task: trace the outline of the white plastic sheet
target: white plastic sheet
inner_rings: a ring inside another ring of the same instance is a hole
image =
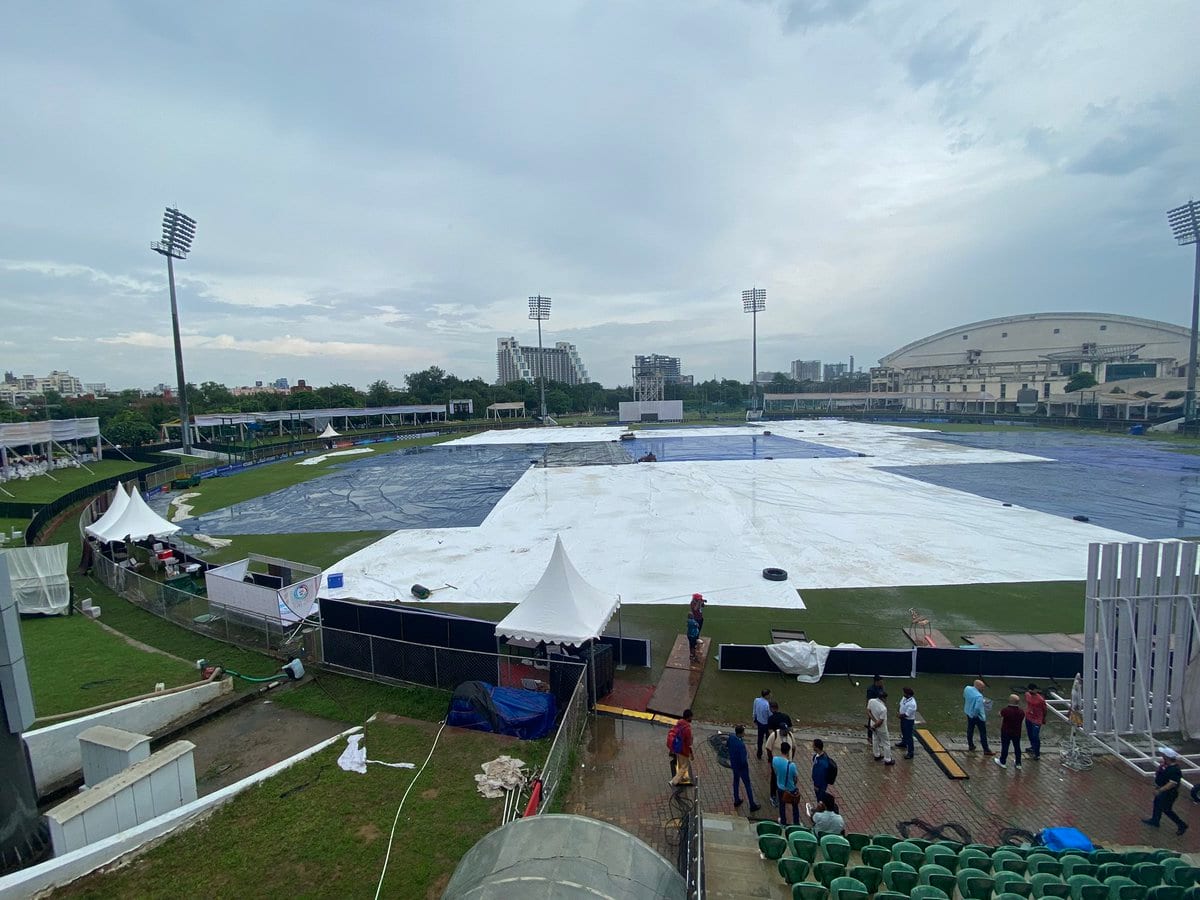
[[[2,550],[8,564],[11,585],[18,612],[24,614],[50,614],[63,615],[69,613],[70,597],[70,587],[67,572],[67,544],[21,547]]]
[[[815,642],[790,641],[766,645],[768,655],[778,668],[787,674],[796,676],[798,682],[812,684],[819,682],[823,676],[823,672],[830,650],[828,646],[819,645]]]
[[[368,764],[375,764],[393,768],[408,769],[415,768],[415,764],[406,762],[390,763],[368,759],[365,746],[361,744],[364,737],[362,734],[354,734],[347,737],[348,744],[337,761],[338,766],[346,771],[361,774],[366,774]]]
[[[479,793],[485,798],[492,799],[502,797],[506,791],[517,789],[525,780],[524,770],[526,763],[518,759],[503,755],[481,765],[482,773],[474,776]]]

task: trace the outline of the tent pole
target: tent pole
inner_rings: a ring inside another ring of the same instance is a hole
[[[589,651],[588,666],[591,682],[591,695],[592,701],[589,708],[593,708],[599,699],[596,693],[595,668],[595,642],[594,640],[589,643]]]
[[[618,595],[618,600],[617,615],[618,615],[619,659],[618,668],[623,671],[625,667],[623,660],[623,633],[622,610],[621,598]]]

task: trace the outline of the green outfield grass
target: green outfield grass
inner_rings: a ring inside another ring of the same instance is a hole
[[[341,742],[237,796],[199,824],[176,833],[132,862],[108,873],[92,875],[56,892],[56,896],[88,898],[132,897],[169,899],[185,895],[277,897],[371,897],[380,878],[397,807],[417,772],[370,765],[365,775],[342,772],[335,763],[345,744]],[[471,731],[446,728],[420,779],[405,800],[383,888],[383,897],[416,899],[440,897],[458,861],[479,839],[500,824],[503,800],[481,798],[472,777],[482,763],[504,753],[518,757],[533,770],[545,760],[550,741],[520,742]],[[367,725],[364,743],[373,759],[422,763],[432,748],[436,727],[383,719]]]
[[[107,459],[102,461],[87,463],[87,469],[75,468],[56,470],[51,473],[26,480],[10,481],[1,486],[4,493],[0,493],[0,501],[47,503],[74,490],[107,478],[147,468],[148,464],[115,459]]]
[[[324,568],[391,533],[390,531],[361,531],[354,532],[310,533],[275,535],[220,535],[224,539],[233,540],[229,546],[218,549],[208,549],[203,552],[204,558],[216,562],[224,563],[243,559],[250,553],[276,557]]]

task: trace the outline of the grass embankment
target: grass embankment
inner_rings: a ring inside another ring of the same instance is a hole
[[[8,481],[3,486],[4,493],[0,493],[0,500],[18,502],[48,503],[69,492],[107,478],[148,468],[147,464],[120,460],[103,460],[96,462],[87,463],[87,469],[81,468],[62,469],[26,480]]]
[[[345,745],[340,743],[236,797],[203,822],[175,835],[132,863],[109,873],[91,876],[57,893],[61,896],[87,898],[129,897],[174,898],[184,894],[272,898],[372,896],[379,880],[397,807],[416,772],[369,765],[366,775],[343,772],[334,762]],[[427,767],[406,801],[397,826],[382,894],[397,898],[440,897],[458,861],[476,841],[499,824],[503,799],[487,800],[478,795],[473,777],[481,764],[502,754],[517,756],[533,768],[543,761],[550,742],[518,742],[480,733],[446,729]],[[365,742],[371,759],[422,763],[432,746],[436,725],[385,720],[368,724]]]
[[[708,606],[703,633],[715,643],[765,644],[771,642],[771,629],[803,630],[810,639],[826,645],[848,642],[867,647],[904,648],[912,646],[901,629],[910,622],[909,608],[917,608],[954,642],[974,632],[1031,633],[1079,633],[1083,626],[1083,588],[1079,582],[1030,583],[817,590],[802,592],[807,609],[793,610]],[[770,687],[783,707],[791,713],[799,724],[842,728],[856,726],[863,717],[865,686],[857,689],[848,677],[825,678],[819,685],[802,685],[785,676],[718,671],[715,648],[695,700],[696,716],[703,721],[731,724],[748,719],[752,700],[763,687]],[[633,682],[657,683],[676,637],[683,633],[688,608],[681,605],[624,606],[623,630],[626,637],[649,638],[652,643],[652,669],[628,668],[618,677]],[[935,729],[958,729],[961,717],[961,692],[967,677],[921,676],[912,683],[920,699],[922,713]],[[513,606],[506,604],[486,605],[436,604],[439,609],[489,620],[500,620]],[[893,700],[899,701],[899,684],[892,684]],[[994,690],[996,696],[1009,691],[1007,684]],[[608,633],[616,634],[615,620]]]

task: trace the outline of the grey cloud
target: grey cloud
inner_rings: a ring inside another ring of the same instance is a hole
[[[802,31],[852,22],[858,18],[870,6],[871,0],[784,0],[781,6],[784,28],[789,31]]]
[[[1168,129],[1127,127],[1097,142],[1068,165],[1067,171],[1076,174],[1094,174],[1110,176],[1126,175],[1155,163],[1173,146],[1174,142]]]
[[[970,61],[976,44],[982,32],[981,26],[977,25],[964,32],[951,33],[947,24],[943,22],[923,36],[906,60],[906,67],[910,81],[918,87],[937,82],[951,81],[960,77]]]

